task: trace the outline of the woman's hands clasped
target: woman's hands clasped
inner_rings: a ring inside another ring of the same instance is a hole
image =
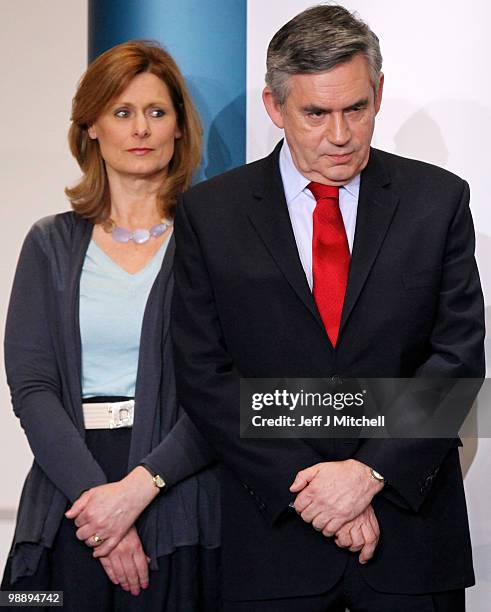
[[[94,549],[93,556],[99,559],[110,580],[135,595],[139,595],[140,590],[148,587],[148,566],[149,560],[144,551],[134,524],[139,515],[158,493],[147,470],[140,465],[118,482],[101,485],[85,491],[65,514],[67,518],[74,520],[77,527],[76,536]]]
[[[124,590],[129,591],[135,596],[139,595],[141,589],[146,589],[149,584],[149,574],[148,567],[149,559],[145,554],[140,539],[134,526],[133,526],[107,556],[100,558],[100,561],[109,578],[113,584],[121,586]]]
[[[73,520],[78,528],[76,534],[78,539],[84,541],[89,546],[94,547],[94,557],[98,558],[107,556],[119,543],[144,509],[154,498],[158,494],[158,490],[154,485],[148,472],[145,468],[138,466],[124,478],[117,482],[101,485],[85,491],[65,514],[66,517]]]

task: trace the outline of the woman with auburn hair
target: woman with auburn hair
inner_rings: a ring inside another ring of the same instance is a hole
[[[209,447],[177,403],[169,328],[173,254],[172,221],[178,196],[189,184],[200,159],[201,125],[181,74],[171,56],[155,43],[135,41],[116,46],[95,59],[81,80],[73,101],[69,145],[83,172],[80,182],[66,192],[74,210],[37,221],[26,237],[18,263],[8,312],[5,343],[6,368],[14,410],[24,428],[35,459],[22,493],[14,539],[2,582],[2,590],[63,590],[65,610],[167,610],[172,611],[217,610],[219,606],[217,561],[219,540],[218,488]]]

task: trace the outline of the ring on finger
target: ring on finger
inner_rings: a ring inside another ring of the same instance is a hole
[[[93,546],[97,547],[98,546],[104,542],[104,538],[103,538],[96,533],[94,533],[92,537],[92,540]]]

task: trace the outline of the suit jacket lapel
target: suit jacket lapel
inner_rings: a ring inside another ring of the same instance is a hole
[[[257,232],[281,271],[295,292],[316,319],[324,331],[324,327],[308,284],[300,259],[289,215],[279,168],[279,153],[282,143],[280,143],[265,161],[263,182],[254,192],[254,200],[253,205],[249,207],[248,215]]]
[[[392,221],[398,202],[398,196],[390,190],[390,176],[381,161],[376,150],[372,149],[367,167],[362,174],[355,235],[347,289],[344,304],[341,325],[341,333],[348,320],[362,290]],[[265,161],[263,183],[254,191],[254,204],[248,209],[249,218],[281,271],[295,292],[318,322],[324,332],[325,330],[312,294],[308,285],[299,256],[284,194],[278,161],[281,142]]]
[[[371,270],[393,218],[399,198],[390,189],[390,176],[380,160],[376,150],[372,149],[368,165],[362,172],[355,235],[347,288],[342,315],[341,331],[346,324]]]

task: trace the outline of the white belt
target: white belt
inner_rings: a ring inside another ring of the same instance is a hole
[[[135,401],[132,399],[119,402],[83,403],[83,412],[85,429],[103,429],[126,428],[132,427],[134,418],[134,407]]]

